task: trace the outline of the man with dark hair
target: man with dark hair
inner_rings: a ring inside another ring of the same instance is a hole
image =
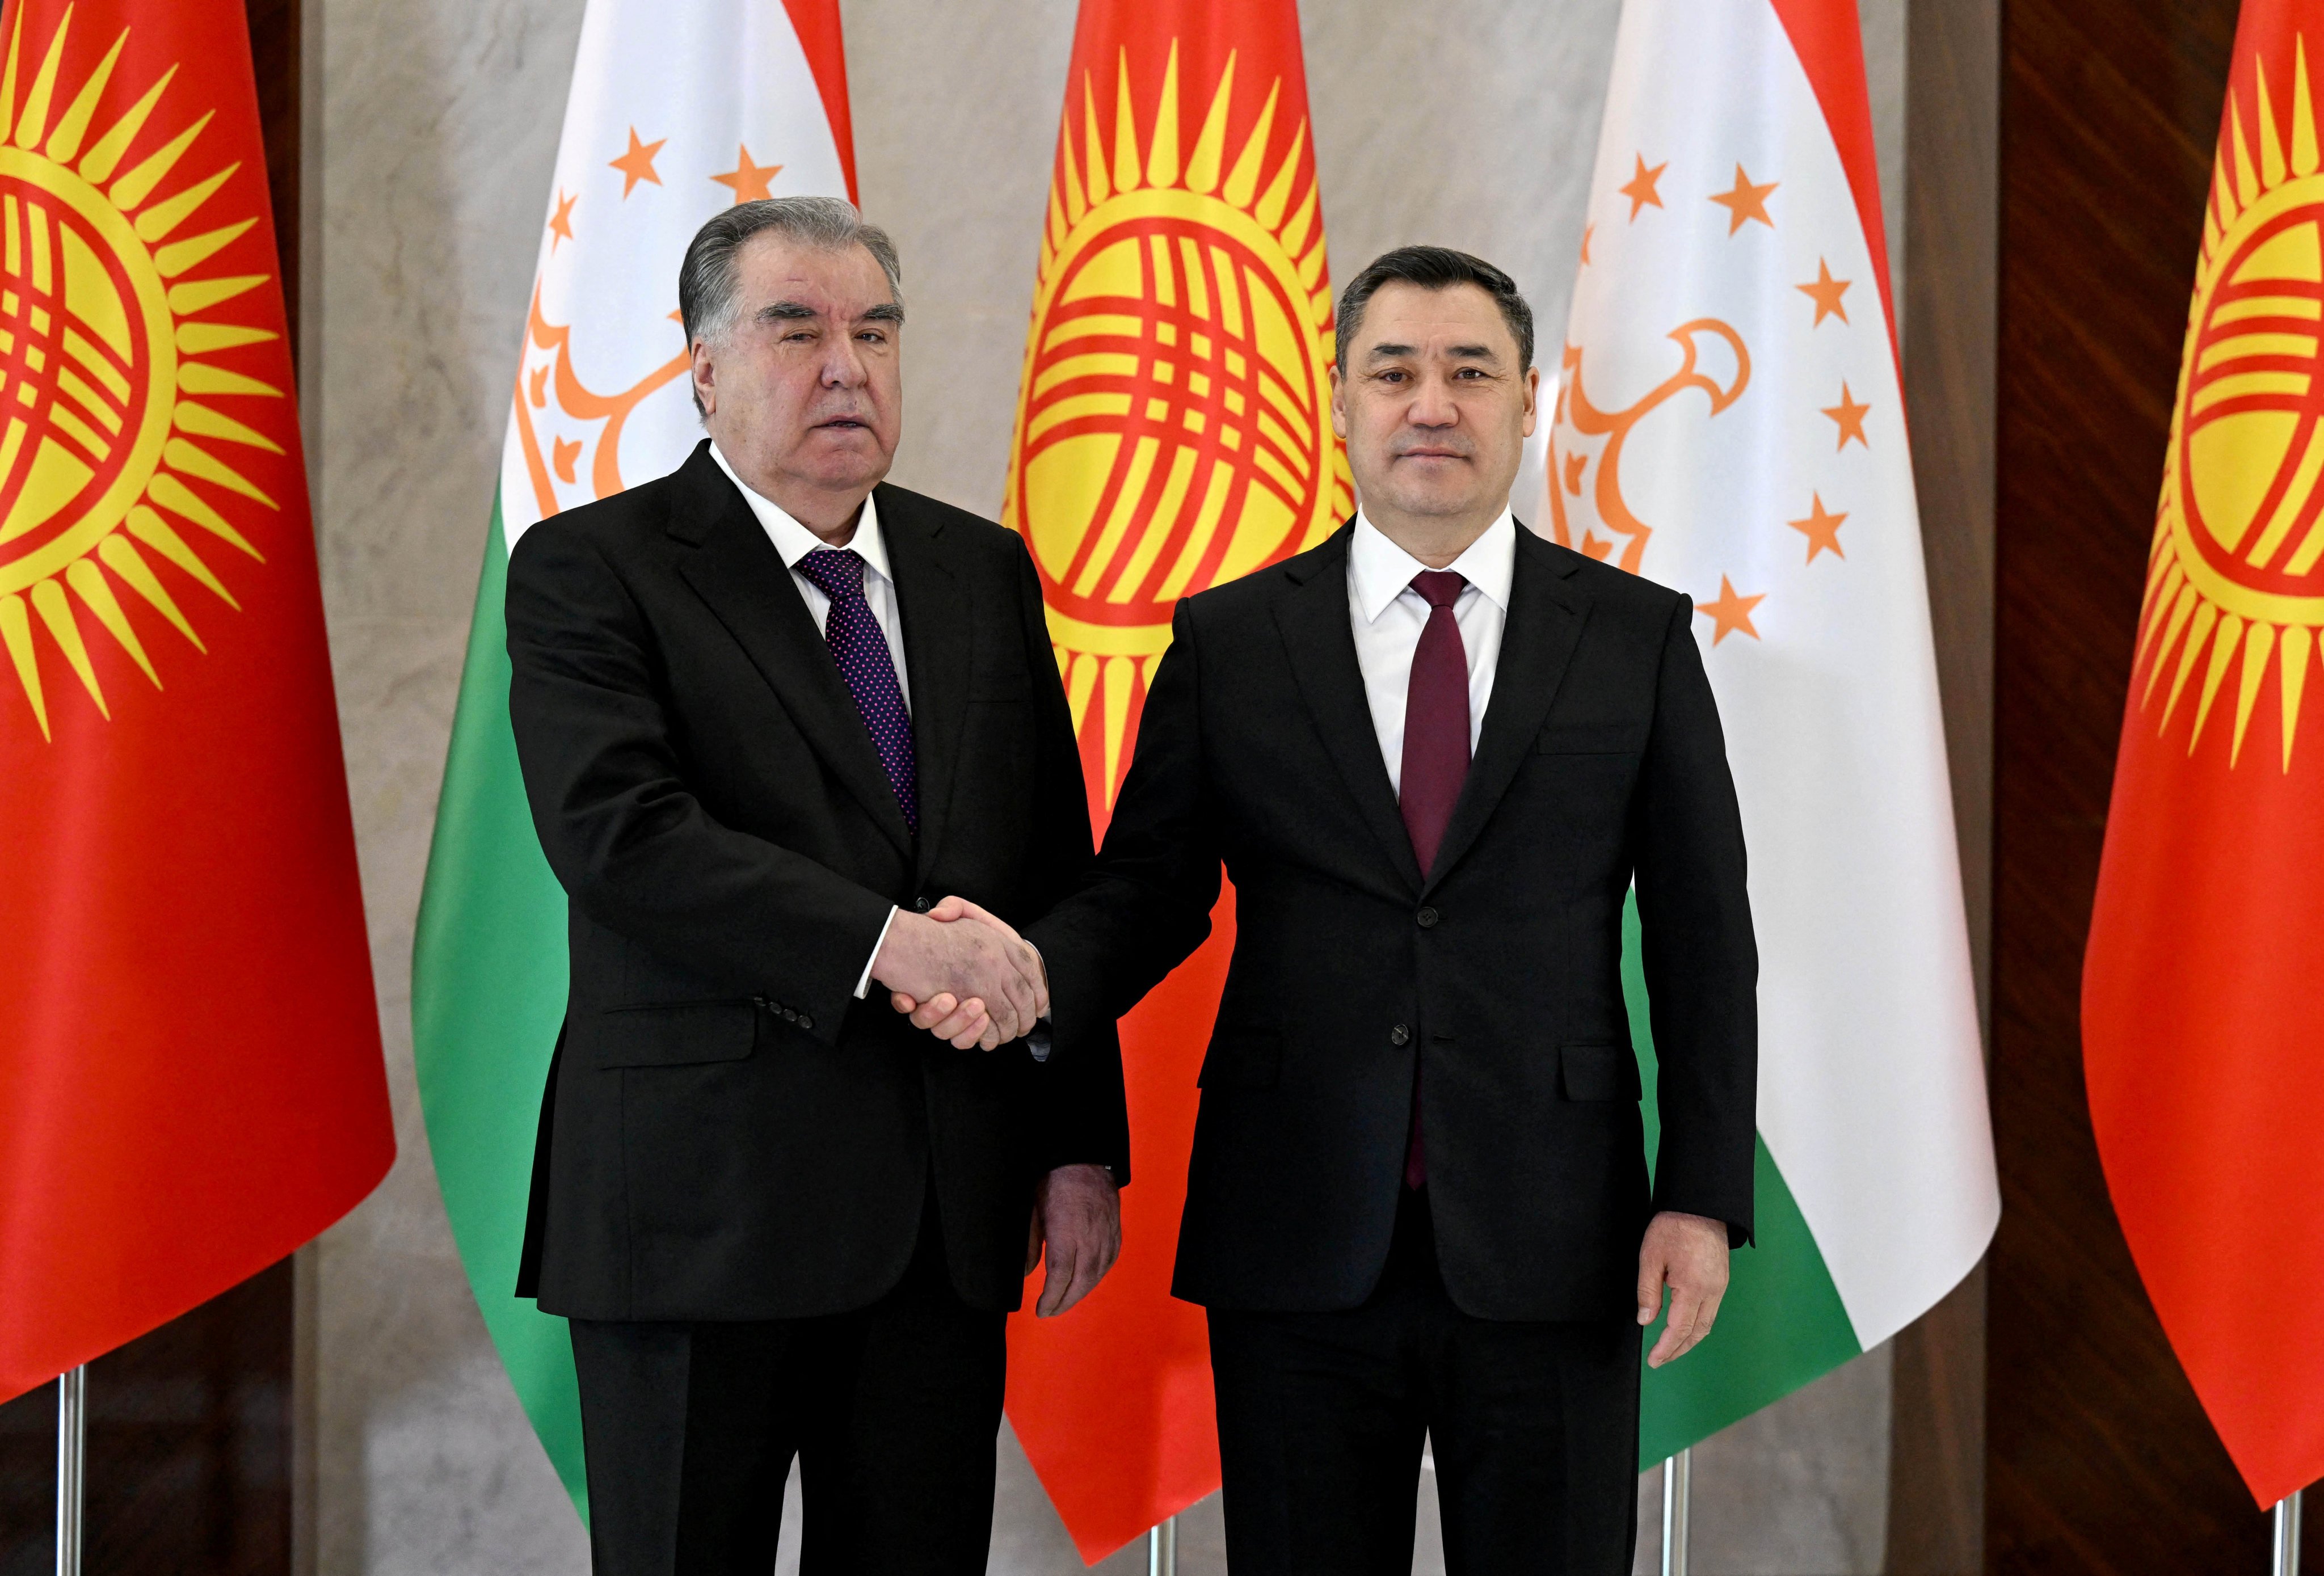
[[[1038,959],[998,931],[931,918],[934,895],[959,891],[998,917],[1030,919],[1083,880],[1093,852],[1080,766],[1032,563],[1019,538],[956,509],[882,483],[900,432],[900,272],[890,240],[835,198],[795,198],[737,205],[704,226],[684,260],[679,293],[706,438],[676,473],[533,527],[510,558],[507,606],[514,733],[540,844],[571,900],[571,1000],[544,1101],[521,1292],[571,1320],[598,1576],[765,1575],[773,1566],[787,1471],[802,1461],[807,1571],[980,1576],[987,1564],[1008,1313],[1045,1238],[1050,1267],[1038,1311],[1062,1313],[1097,1283],[1116,1253],[1128,1139],[1112,1019],[1091,1016],[1028,1044],[1046,1000]],[[981,1011],[939,1044],[868,996],[872,985],[974,998]]]
[[[1640,1329],[1672,1298],[1653,1364],[1678,1357],[1706,1333],[1752,1216],[1757,971],[1739,815],[1687,598],[1520,530],[1506,502],[1536,409],[1530,311],[1503,272],[1460,252],[1412,246],[1373,262],[1342,298],[1332,403],[1362,505],[1347,527],[1317,548],[1180,603],[1093,884],[1033,926],[1060,1032],[1122,1013],[1204,938],[1223,863],[1236,888],[1237,945],[1205,1061],[1174,1291],[1209,1308],[1231,1564],[1237,1576],[1406,1571],[1423,1440],[1432,1442],[1449,1570],[1460,1576],[1628,1572],[1635,1538]],[[1635,881],[1659,1064],[1660,1150],[1650,1190],[1620,971],[1623,901]],[[939,1033],[969,1021],[943,996],[902,1005]]]

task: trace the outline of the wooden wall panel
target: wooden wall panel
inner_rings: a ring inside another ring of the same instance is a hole
[[[1994,419],[2000,0],[1913,0],[1908,13],[1904,369],[1967,909],[1982,1021],[1989,1000],[1993,726]],[[1966,1576],[1983,1568],[1985,1282],[1982,1269],[1895,1340],[1886,1570],[1894,1576]]]
[[[291,1266],[287,1259],[204,1305],[89,1365],[85,1572],[89,1576],[282,1576],[290,1569],[291,1461]],[[56,1387],[51,1385],[0,1407],[0,1576],[34,1576],[52,1571]]]
[[[88,1382],[86,1576],[286,1576],[291,1568],[293,1457],[293,1269],[288,1259],[91,1365]],[[300,0],[245,0],[291,346],[298,346],[300,213]],[[53,1570],[56,1391],[51,1385],[0,1406],[0,1576],[43,1576]]]
[[[2269,1533],[2195,1401],[2145,1299],[2110,1207],[2091,1137],[2080,1060],[2079,978],[2236,6],[2232,0],[2006,0],[2004,14],[1997,447],[1997,723],[1993,999],[1994,1094],[2006,1211],[1989,1264],[1987,1568],[1998,1573],[2264,1571]]]

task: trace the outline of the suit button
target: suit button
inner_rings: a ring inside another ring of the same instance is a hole
[[[779,1014],[785,1021],[796,1023],[798,1016],[797,1010],[787,1007],[781,1007],[778,1009]]]
[[[796,1014],[797,1025],[804,1030],[812,1030],[815,1026],[814,1020],[811,1015],[804,1012]]]
[[[913,906],[916,912],[927,913],[933,907],[931,900],[925,895],[921,895],[915,898]]]
[[[1416,921],[1422,928],[1431,928],[1437,925],[1441,917],[1438,910],[1433,907],[1423,907],[1417,911]]]
[[[1411,1037],[1409,1028],[1406,1025],[1399,1023],[1393,1027],[1389,1037],[1392,1045],[1401,1047],[1408,1044]]]

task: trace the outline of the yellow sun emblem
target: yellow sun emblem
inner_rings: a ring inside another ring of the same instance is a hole
[[[72,14],[68,7],[29,81],[23,71],[21,6],[0,77],[0,639],[42,735],[50,734],[50,699],[42,679],[43,634],[102,714],[110,716],[82,620],[93,619],[158,688],[162,681],[115,589],[124,585],[200,650],[203,642],[154,566],[158,557],[232,607],[235,599],[182,532],[187,525],[258,560],[261,554],[222,511],[279,506],[222,456],[226,444],[283,454],[280,445],[208,401],[281,400],[283,391],[198,357],[278,337],[272,330],[202,316],[265,282],[269,275],[204,272],[201,266],[257,223],[254,217],[185,235],[190,219],[241,167],[234,163],[163,195],[159,190],[213,117],[205,113],[165,140],[142,135],[177,71],[173,66],[125,110],[96,125],[127,30],[80,82],[60,81]]]
[[[1181,143],[1178,51],[1174,41],[1157,98],[1138,105],[1126,52],[1113,86],[1112,139],[1101,132],[1099,88],[1085,78],[1068,101],[1044,236],[1003,521],[1025,536],[1042,576],[1050,623],[1077,730],[1102,696],[1102,770],[1109,801],[1136,701],[1167,641],[1174,602],[1314,544],[1352,510],[1352,485],[1329,418],[1332,305],[1318,198],[1304,121],[1270,167],[1268,154],[1284,84],[1277,78],[1249,124],[1231,125],[1236,60],[1229,56],[1190,147]]]
[[[2190,688],[2195,697],[2187,748],[2191,754],[2232,672],[2235,716],[2228,760],[2235,764],[2270,674],[2277,679],[2282,770],[2288,771],[2324,612],[2324,173],[2303,44],[2296,49],[2290,126],[2281,130],[2262,61],[2251,106],[2230,97],[2206,223],[2142,617],[2136,662],[2144,668],[2142,706],[2163,697],[2159,725],[2167,730]],[[2246,134],[2246,111],[2256,126],[2256,142]]]

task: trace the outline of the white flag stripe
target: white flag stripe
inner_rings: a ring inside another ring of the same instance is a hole
[[[1564,493],[1569,533],[1620,557],[1648,526],[1636,568],[1719,610],[1696,616],[1742,800],[1761,959],[1759,1128],[1812,1233],[1863,1346],[1886,1339],[1946,1293],[1982,1254],[1998,1212],[1917,519],[1900,389],[1868,247],[1840,154],[1806,74],[1769,0],[1628,0],[1594,173],[1590,253],[1578,281],[1567,341],[1580,351],[1555,437],[1561,466],[1581,464],[1581,492]],[[1621,519],[1600,511],[1600,474],[1615,443]],[[1577,427],[1577,394],[1597,413],[1637,413],[1615,433]],[[1655,400],[1693,352],[1697,383]],[[1798,287],[1846,281],[1833,310]]]
[[[713,178],[743,171],[742,151],[767,182],[767,195],[847,195],[840,156],[813,71],[781,0],[700,0],[677,6],[643,0],[590,0],[582,29],[536,273],[540,320],[570,332],[563,351],[540,346],[529,327],[521,359],[518,398],[530,400],[530,378],[545,369],[544,401],[530,410],[538,462],[527,454],[524,412],[512,421],[504,450],[501,493],[508,546],[540,518],[542,473],[559,509],[596,498],[599,444],[613,420],[591,409],[567,410],[558,395],[566,374],[593,395],[613,400],[636,389],[685,348],[676,312],[678,272],[687,245],[703,223],[742,195],[757,195]],[[682,375],[645,392],[620,422],[616,438],[619,478],[629,485],[674,471],[702,436]],[[632,131],[643,145],[659,143],[648,180],[613,166],[630,152]],[[571,445],[568,482],[556,464],[558,441]]]

